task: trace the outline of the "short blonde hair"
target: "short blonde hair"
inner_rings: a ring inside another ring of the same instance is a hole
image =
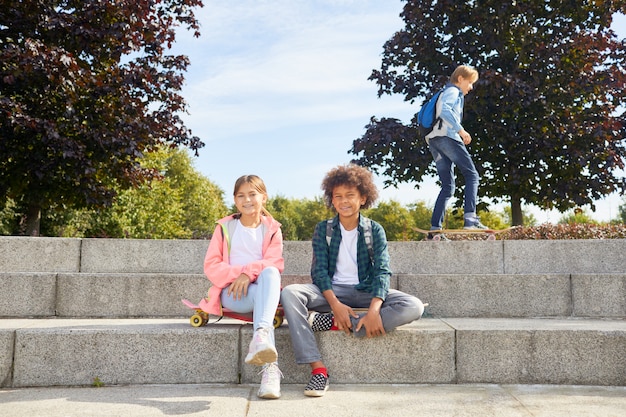
[[[459,79],[459,77],[463,77],[465,79],[469,79],[473,83],[477,81],[479,77],[478,71],[474,68],[470,66],[466,65],[459,65],[454,71],[450,77],[450,82],[457,83]]]

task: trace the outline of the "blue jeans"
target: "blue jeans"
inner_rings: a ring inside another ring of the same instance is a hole
[[[246,313],[253,312],[253,329],[265,328],[273,332],[273,321],[280,298],[281,284],[281,276],[277,268],[273,267],[267,267],[260,273],[255,282],[251,283],[248,288],[247,295],[236,301],[232,295],[228,297],[228,290],[226,287],[221,293],[221,298],[222,306],[237,313]]]
[[[331,312],[329,305],[317,286],[313,284],[293,284],[285,287],[281,293],[281,301],[288,324],[297,364],[308,364],[322,360],[314,334],[307,320],[309,310],[324,312]],[[396,290],[390,289],[380,311],[384,329],[388,332],[401,325],[406,324],[418,319],[422,316],[424,309],[423,303],[415,297]],[[353,285],[333,285],[333,290],[339,301],[353,308],[368,308],[372,298],[372,294],[356,290]],[[365,336],[365,327],[354,335],[360,337]],[[358,323],[358,319],[352,318],[353,330]]]
[[[429,140],[429,148],[434,159],[441,184],[441,190],[436,201],[431,220],[431,229],[441,229],[443,223],[447,202],[454,195],[455,187],[454,165],[458,167],[465,180],[464,207],[464,212],[475,216],[479,179],[479,175],[469,154],[465,145],[461,142],[445,136],[439,136]]]

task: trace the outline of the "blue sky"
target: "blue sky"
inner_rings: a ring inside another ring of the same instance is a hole
[[[183,94],[189,105],[189,115],[183,115],[186,125],[207,144],[195,160],[196,168],[225,191],[226,201],[230,204],[234,181],[242,174],[257,174],[265,180],[270,197],[279,195],[289,198],[313,198],[321,195],[320,185],[325,172],[338,165],[347,163],[355,156],[348,153],[353,141],[364,133],[364,128],[372,115],[392,117],[408,122],[420,106],[406,103],[400,95],[377,97],[377,84],[367,80],[373,69],[380,67],[382,46],[404,24],[399,16],[404,3],[399,0],[204,0],[205,6],[196,13],[202,25],[200,38],[194,38],[188,33],[180,33],[173,52],[188,55],[191,61]],[[396,188],[383,189],[383,178],[377,178],[382,200],[395,200],[405,205],[421,200],[432,206],[439,190],[434,178],[429,180],[416,189],[414,184],[403,184]],[[600,220],[614,218],[622,201],[619,196],[612,196],[598,203],[594,217]],[[541,221],[557,222],[562,215],[557,212],[542,212],[531,206],[526,206]],[[626,38],[626,19],[614,24]]]

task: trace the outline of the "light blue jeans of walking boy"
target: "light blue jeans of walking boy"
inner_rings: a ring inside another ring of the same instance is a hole
[[[429,148],[434,159],[441,186],[441,190],[437,198],[433,211],[431,222],[431,229],[441,229],[443,223],[447,202],[454,195],[455,187],[454,165],[458,167],[465,180],[464,201],[464,206],[465,218],[476,219],[476,204],[479,180],[479,175],[465,145],[461,142],[446,136],[439,136],[429,139]]]

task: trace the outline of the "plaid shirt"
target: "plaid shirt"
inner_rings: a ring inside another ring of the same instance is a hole
[[[357,263],[359,284],[356,285],[356,289],[370,293],[375,297],[385,300],[389,289],[391,272],[389,265],[390,261],[385,231],[379,223],[372,221],[373,256],[373,264],[371,262],[364,236],[364,217],[360,215],[358,228],[359,234],[357,244]],[[313,257],[311,271],[312,282],[323,292],[332,288],[332,277],[334,276],[341,238],[338,215],[333,220],[332,227],[333,231],[330,246],[327,242],[326,236],[327,220],[317,223],[312,240],[313,250]]]

